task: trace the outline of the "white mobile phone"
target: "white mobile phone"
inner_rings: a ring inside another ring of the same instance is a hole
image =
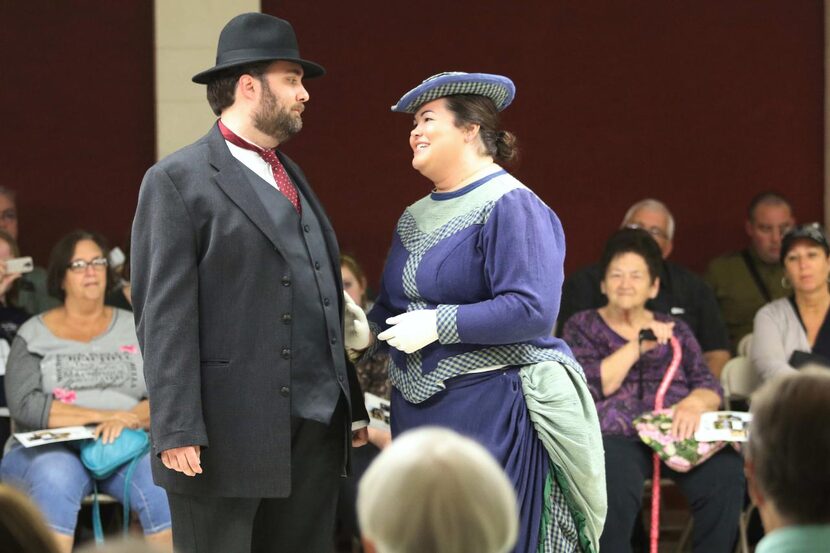
[[[27,273],[32,271],[34,267],[32,257],[23,257],[19,258],[14,258],[6,260],[6,274],[15,273]]]
[[[110,251],[108,258],[111,267],[116,268],[124,264],[126,257],[122,250],[118,247],[114,247]]]

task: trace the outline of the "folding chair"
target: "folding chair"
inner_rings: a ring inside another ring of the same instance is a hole
[[[723,388],[725,408],[730,411],[735,400],[742,400],[748,402],[755,389],[761,384],[761,380],[751,363],[749,357],[739,356],[728,361],[723,368],[721,375],[721,384]],[[747,535],[749,523],[756,506],[752,503],[741,512],[739,522],[739,541],[735,549],[741,553],[750,553]],[[743,338],[742,343],[750,336]]]
[[[752,333],[749,333],[742,338],[739,342],[736,349],[737,355],[744,357],[749,357],[749,351],[751,346],[752,338]]]
[[[754,391],[761,383],[760,378],[751,363],[748,357],[738,356],[731,359],[725,364],[721,373],[721,384],[723,388],[725,406],[727,410],[731,410],[732,402],[739,399],[748,401],[751,395]]]

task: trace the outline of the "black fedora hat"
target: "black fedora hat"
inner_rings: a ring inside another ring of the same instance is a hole
[[[246,13],[235,17],[226,24],[219,37],[215,66],[193,76],[192,81],[201,84],[207,84],[218,75],[233,67],[256,62],[272,60],[284,60],[294,62],[302,66],[306,79],[325,75],[324,67],[300,57],[296,36],[290,23],[282,19],[261,13]]]

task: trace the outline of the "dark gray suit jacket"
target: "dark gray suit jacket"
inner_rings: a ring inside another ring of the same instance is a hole
[[[231,154],[216,125],[205,137],[165,158],[149,169],[142,183],[132,234],[132,290],[138,338],[141,345],[150,403],[154,477],[158,484],[175,493],[232,497],[284,497],[290,494],[291,413],[289,388],[292,363],[303,363],[284,354],[291,341],[291,328],[284,315],[291,312],[294,287],[310,284],[293,281],[291,267],[281,255],[281,237],[243,171],[243,166]],[[331,224],[297,164],[280,154],[287,171],[319,219],[340,291],[339,248]],[[203,474],[190,478],[163,467],[158,457],[161,451],[188,445],[201,445]],[[352,364],[347,364],[346,374],[336,375],[352,410],[351,420],[368,419]],[[351,429],[344,425],[344,444],[349,438]],[[340,298],[341,333],[343,312],[342,293]]]

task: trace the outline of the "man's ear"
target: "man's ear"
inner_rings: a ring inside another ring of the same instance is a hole
[[[248,74],[243,74],[239,79],[237,83],[236,92],[235,91],[237,97],[242,97],[250,101],[255,99],[258,92],[258,89],[261,85],[258,79]]]

